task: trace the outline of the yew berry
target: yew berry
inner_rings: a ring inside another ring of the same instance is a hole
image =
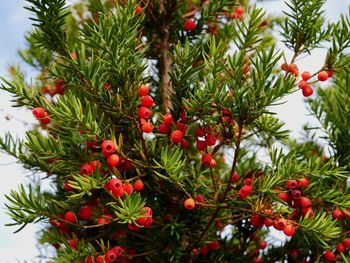
[[[254,257],[253,259],[253,263],[263,263],[263,259],[259,257]]]
[[[117,256],[115,252],[116,251],[110,250],[105,254],[105,257],[106,263],[112,263],[116,261],[118,257]]]
[[[40,119],[41,124],[46,125],[50,123],[51,122],[50,118],[47,117],[43,117],[45,118]]]
[[[121,188],[112,190],[112,193],[115,198],[122,197],[124,194],[124,189],[122,186]]]
[[[308,219],[312,218],[313,214],[313,212],[312,208],[308,207],[310,208],[302,208],[302,215],[305,217],[308,213]]]
[[[104,83],[103,85],[103,89],[106,91],[110,91],[111,89],[111,85],[108,83]]]
[[[245,12],[244,8],[240,6],[236,8],[235,13],[240,14],[238,15],[243,15]]]
[[[131,231],[138,231],[141,229],[139,227],[133,224],[128,224],[128,229]]]
[[[146,120],[150,118],[151,114],[151,112],[149,108],[145,107],[140,107],[138,111],[139,111],[139,114],[140,118],[146,119]]]
[[[262,239],[259,243],[259,248],[261,249],[265,249],[267,247],[267,243],[263,240]]]
[[[182,141],[183,137],[183,132],[180,130],[176,130],[172,132],[170,138],[173,142],[174,143],[180,143]]]
[[[300,188],[301,187],[302,188],[306,188],[309,184],[309,180],[305,177],[302,178],[298,180]]]
[[[110,154],[112,155],[108,156],[107,160],[107,164],[111,167],[115,167],[119,164],[120,160],[119,156],[115,154]]]
[[[201,194],[197,194],[195,198],[197,203],[203,204],[205,201],[202,195]]]
[[[79,216],[82,220],[86,220],[86,221],[90,219],[91,218],[93,214],[91,208],[87,206],[82,206],[79,210]]]
[[[265,218],[264,221],[265,226],[268,227],[272,226],[274,222],[269,218]]]
[[[64,185],[65,190],[68,192],[75,190],[71,187],[71,186],[69,182],[70,181],[66,181]]]
[[[111,249],[112,250],[116,253],[117,257],[121,256],[125,251],[124,250],[121,246],[116,246]]]
[[[69,212],[66,212],[64,216],[64,220],[71,223],[76,223],[77,221],[77,219],[75,213],[71,211],[67,211]]]
[[[345,238],[343,241],[343,245],[347,248],[350,248],[350,238]]]
[[[346,250],[345,249],[344,245],[340,243],[340,244],[337,245],[336,250],[340,253],[342,253]]]
[[[253,180],[250,178],[245,178],[244,181],[245,184],[249,186],[253,185]]]
[[[140,180],[135,181],[133,185],[134,189],[134,190],[138,191],[142,191],[144,187],[144,182],[143,184],[142,180],[138,179]]]
[[[277,196],[278,198],[288,203],[289,201],[290,203],[290,197],[289,193],[285,192],[280,192],[282,193],[278,193]]]
[[[189,31],[191,31],[195,30],[196,26],[196,24],[194,20],[193,19],[189,19],[185,21],[183,26],[184,30]]]
[[[122,181],[120,179],[114,178],[112,179],[108,182],[107,187],[106,185],[107,190],[111,190],[112,191],[117,190],[122,188]]]
[[[168,134],[170,130],[170,126],[165,124],[160,124],[158,128],[159,132],[163,134]]]
[[[261,228],[264,224],[264,219],[266,219],[262,216],[258,215],[254,215],[250,217],[250,223],[253,227],[257,228]]]
[[[308,87],[308,83],[307,82],[303,80],[304,81],[300,81],[298,87],[302,89],[304,89],[307,85]]]
[[[333,218],[338,219],[342,218],[343,216],[343,214],[341,210],[337,208],[332,212],[332,214]]]
[[[202,141],[197,139],[196,144],[196,148],[200,151],[206,150],[205,149],[207,145],[205,141]]]
[[[209,252],[210,248],[209,250],[209,245],[205,244],[207,245],[202,246],[200,250],[200,252],[202,256],[206,256]]]
[[[141,100],[141,102],[142,106],[147,107],[152,107],[154,104],[153,98],[151,96],[147,95],[145,96],[143,96]]]
[[[137,15],[138,14],[142,11],[142,7],[139,5],[138,5],[135,10],[135,14]]]
[[[93,263],[93,257],[91,256],[87,256],[89,257],[85,258],[84,263]]]
[[[333,77],[333,70],[328,70],[327,73],[329,78]]]
[[[283,71],[287,71],[288,69],[288,64],[287,63],[283,63],[281,66],[281,68]]]
[[[169,125],[171,125],[173,121],[173,118],[171,114],[168,113],[163,116],[163,120],[164,124]]]
[[[151,225],[153,221],[152,216],[152,209],[148,207],[143,207],[142,210],[144,212],[143,217],[138,218],[136,221],[139,225],[146,226],[147,226]]]
[[[132,195],[131,194],[133,191],[134,190],[132,185],[129,183],[125,183],[123,186],[123,187],[124,193],[125,191],[128,195]]]
[[[195,208],[195,200],[191,198],[189,198],[184,201],[184,206],[187,210],[191,210]]]
[[[184,139],[182,139],[181,144],[182,148],[184,149],[188,149],[189,147],[190,146],[188,141]]]
[[[203,164],[209,167],[212,159],[212,155],[208,153],[207,153],[202,156],[202,160]]]
[[[311,207],[312,203],[310,199],[306,197],[300,197],[300,205],[302,208],[306,208]]]
[[[196,136],[197,137],[201,137],[205,136],[205,132],[199,127],[197,127],[195,132]]]
[[[93,167],[89,164],[83,164],[80,168],[80,174],[83,175],[90,175],[93,171],[94,170]]]
[[[248,197],[252,192],[253,190],[252,191],[252,186],[251,186],[246,185],[242,187],[238,192],[238,198],[240,199],[244,199]]]
[[[102,151],[108,154],[111,154],[115,152],[116,148],[114,142],[110,140],[105,140],[102,144]]]
[[[302,93],[304,97],[308,97],[312,95],[313,93],[313,89],[308,85],[306,86],[302,89]]]
[[[37,107],[33,109],[32,110],[32,114],[33,114],[35,118],[40,119],[44,118],[45,116],[46,118],[46,111],[41,107]]]
[[[153,130],[153,125],[149,122],[145,122],[141,125],[143,126],[141,127],[143,132],[146,133],[151,133]]]
[[[322,82],[327,80],[328,79],[328,75],[327,71],[323,71],[319,72],[317,76],[319,81],[323,81]]]
[[[306,72],[303,72],[301,76],[304,81],[306,81],[310,79],[310,77],[311,77],[309,72],[308,71],[304,71]]]
[[[237,172],[233,172],[231,175],[230,181],[233,182],[238,182],[240,179],[240,177],[238,173]]]
[[[71,248],[75,249],[76,251],[77,247],[77,243],[74,239],[70,239],[68,240],[67,241],[67,242]]]
[[[111,220],[103,217],[99,217],[97,220],[97,224],[100,225],[108,224],[110,221]]]
[[[210,166],[213,168],[215,168],[217,165],[215,158],[214,160],[213,158],[210,162]]]
[[[298,68],[296,64],[291,64],[289,65],[288,66],[288,71],[294,74],[294,71],[295,73],[298,69]]]
[[[335,260],[335,254],[331,251],[327,251],[324,253],[324,257],[326,261],[330,262],[334,262]]]
[[[301,195],[301,192],[298,190],[292,190],[291,192],[291,196],[293,200],[295,200],[300,199]]]
[[[293,236],[295,232],[295,227],[291,224],[286,224],[283,229],[284,234],[287,236]]]
[[[220,249],[220,242],[217,240],[213,241],[209,244],[210,249],[212,250],[216,250]]]
[[[105,263],[104,257],[102,255],[98,255],[95,259],[96,263]]]
[[[149,88],[145,85],[141,85],[139,89],[139,95],[142,97],[148,95],[149,91]]]
[[[295,189],[298,185],[298,184],[297,180],[288,180],[286,183],[286,187],[290,189]]]
[[[215,136],[211,134],[207,134],[205,138],[205,143],[206,141],[207,146],[211,146],[215,145],[216,141],[216,137]]]
[[[277,230],[281,230],[279,231],[283,230],[286,224],[286,220],[282,218],[279,219],[274,221],[273,227]]]
[[[95,172],[96,170],[98,169],[96,168],[101,169],[101,163],[99,161],[95,160],[93,161],[92,162],[91,160],[90,165],[93,169]]]

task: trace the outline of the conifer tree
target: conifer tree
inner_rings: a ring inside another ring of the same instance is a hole
[[[337,24],[326,22],[322,8],[325,0],[288,0],[285,16],[277,19],[269,17],[265,11],[245,1],[217,0],[84,0],[68,8],[64,0],[27,0],[26,8],[31,12],[35,29],[27,36],[28,47],[19,53],[23,60],[41,72],[33,83],[27,83],[20,69],[13,70],[10,79],[2,79],[1,89],[13,94],[13,106],[29,108],[39,124],[26,133],[26,139],[20,140],[8,134],[0,140],[0,149],[13,156],[34,174],[43,173],[42,181],[49,180],[54,190],[42,190],[39,184],[22,185],[6,196],[8,213],[17,232],[28,224],[40,222],[47,223],[40,233],[39,243],[54,245],[57,255],[41,255],[47,261],[60,263],[83,262],[317,262],[350,261],[350,192],[346,182],[350,168],[350,55],[350,14],[342,16]],[[308,98],[309,109],[319,121],[319,127],[305,127],[306,138],[296,141],[290,139],[289,132],[274,114],[273,107],[294,91]],[[309,55],[313,49],[327,46],[328,50],[324,63],[317,72],[298,72],[297,62],[300,57]],[[271,228],[281,231],[289,238],[284,245],[277,247],[265,241]],[[284,44],[295,54],[289,62],[276,46],[276,40],[272,36],[272,30],[280,31]],[[313,131],[323,130],[322,144]],[[318,85],[326,81],[326,87]]]

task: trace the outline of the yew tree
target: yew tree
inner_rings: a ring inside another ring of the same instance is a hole
[[[343,14],[335,24],[325,20],[323,5],[326,0],[286,0],[287,8],[281,17],[274,17],[247,1],[211,0],[86,0],[68,6],[64,0],[27,0],[25,8],[31,12],[34,30],[27,35],[27,48],[19,53],[24,62],[36,68],[38,76],[29,83],[18,68],[13,68],[9,79],[2,78],[1,88],[13,95],[13,106],[30,109],[37,124],[28,131],[25,139],[14,138],[10,133],[0,139],[0,149],[13,156],[34,175],[40,174],[41,180],[18,188],[7,195],[7,211],[12,220],[10,225],[20,231],[28,224],[42,222],[39,241],[43,246],[53,245],[57,252],[41,255],[44,261],[61,263],[118,262],[350,262],[350,192],[347,184],[350,168],[350,23],[349,14]],[[305,137],[294,140],[275,114],[276,108],[294,92],[306,97],[306,106],[319,121],[318,127],[305,127]],[[312,61],[312,51],[317,48],[327,49],[327,54],[316,72],[298,72],[298,59],[308,56]],[[272,229],[282,231],[287,239],[283,245],[274,245],[269,234]],[[283,44],[295,54],[288,60],[280,49]],[[39,187],[49,181],[50,189]]]

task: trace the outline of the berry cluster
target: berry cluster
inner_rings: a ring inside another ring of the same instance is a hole
[[[344,253],[345,251],[350,249],[350,238],[345,238],[343,241],[336,246],[335,251],[331,250],[325,251],[323,255],[326,261],[329,262],[334,262],[341,259],[341,257],[340,253]],[[338,253],[339,253],[339,255],[335,254]]]
[[[154,104],[153,98],[149,95],[148,96],[149,90],[149,88],[145,85],[141,85],[140,89],[139,90],[139,94],[141,97],[141,105],[138,111],[139,111],[139,115],[141,124],[141,128],[144,133],[150,133],[153,131],[153,127],[152,123],[148,121],[150,119],[151,115],[151,109],[150,109]]]
[[[56,95],[56,94],[63,95],[64,95],[64,80],[60,79],[58,79],[57,81],[56,79],[55,85],[50,85],[44,86],[41,90],[42,93],[44,94],[48,94],[52,97]]]

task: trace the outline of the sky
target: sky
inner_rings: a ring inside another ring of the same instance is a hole
[[[16,189],[20,183],[28,183],[28,172],[24,169],[12,158],[0,153],[0,177],[3,181],[0,185],[0,248],[1,262],[5,263],[22,262],[25,260],[28,262],[40,262],[34,259],[38,252],[36,245],[35,236],[38,226],[32,225],[25,228],[20,232],[16,234],[11,233],[16,229],[11,227],[5,227],[4,224],[10,222],[5,209],[4,200],[4,195],[9,193],[11,189]],[[7,77],[6,69],[10,63],[18,63],[23,64],[17,54],[17,50],[25,46],[24,35],[31,27],[31,21],[28,19],[29,13],[22,7],[26,4],[24,0],[0,0],[0,76]],[[6,131],[23,139],[25,130],[31,127],[23,125],[22,121],[33,123],[35,122],[30,112],[22,109],[11,108],[10,97],[6,92],[0,90],[0,136],[4,136]],[[281,119],[287,124],[284,126],[292,131],[292,136],[297,137],[300,133],[302,124],[307,122],[316,123],[314,119],[309,116],[304,103],[302,94],[298,92],[289,96],[285,99],[286,103],[280,106],[275,109]],[[325,56],[325,50],[316,50],[311,56],[298,61],[298,65],[301,72],[305,70],[312,72],[316,71],[323,63]],[[325,6],[326,15],[329,20],[336,21],[339,14],[347,11],[350,4],[350,0],[329,0]],[[269,13],[276,14],[287,9],[283,1],[275,0],[270,0],[262,4],[267,9]],[[287,58],[290,59],[292,53],[286,52]],[[22,67],[25,71],[30,72],[29,67]],[[7,121],[5,116],[10,116],[11,120]]]

